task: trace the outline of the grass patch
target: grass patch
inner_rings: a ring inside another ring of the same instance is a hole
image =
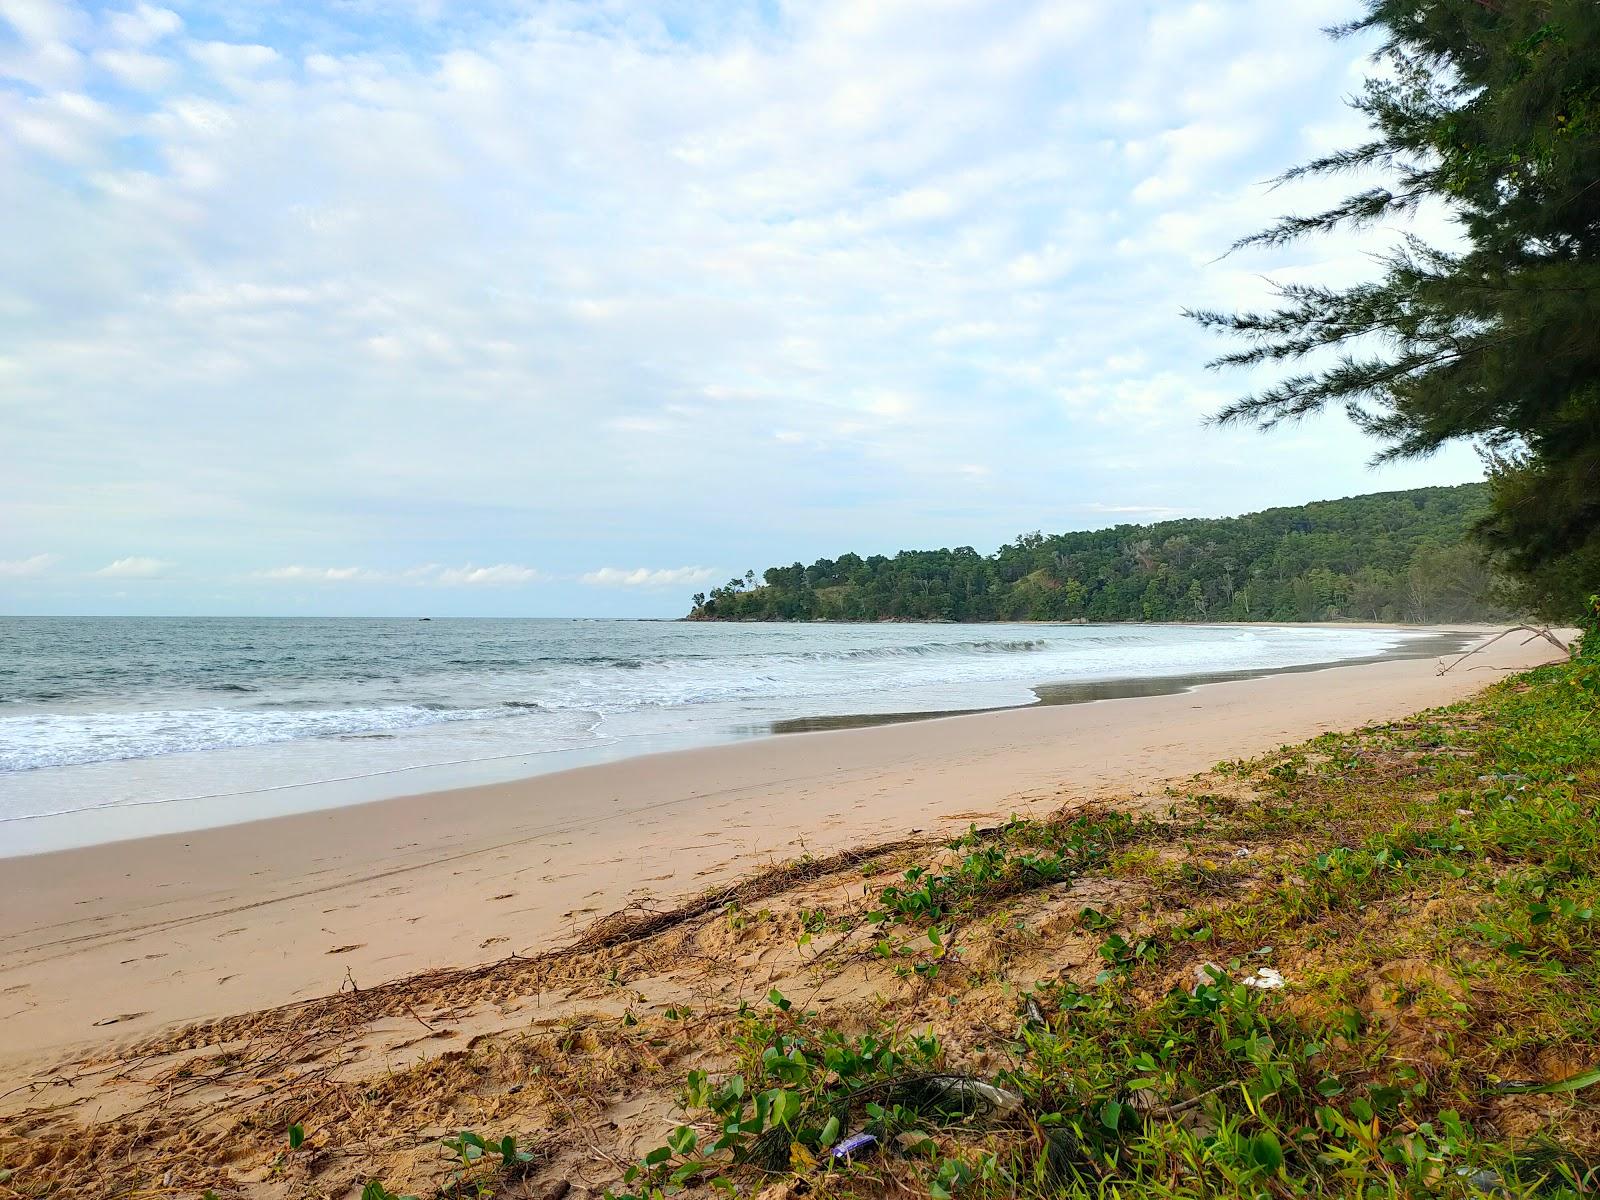
[[[1078,926],[1100,937],[1100,968],[1092,980],[1038,979],[1017,993],[1014,1025],[987,1047],[1003,1064],[980,1080],[955,1065],[937,1037],[888,1028],[851,1038],[814,1012],[746,1013],[736,1034],[743,1071],[691,1077],[683,1099],[689,1121],[631,1171],[616,1194],[645,1197],[709,1183],[739,1193],[787,1176],[795,1188],[868,1195],[906,1186],[924,1194],[1075,1196],[1586,1196],[1596,1190],[1600,1158],[1600,921],[1600,738],[1592,662],[1580,661],[1513,678],[1471,702],[1384,727],[1322,737],[1282,754],[1221,769],[1243,788],[1178,796],[1166,821],[1097,815],[973,831],[878,893],[869,922],[927,932],[940,947],[962,922],[1035,888],[1067,885],[1097,870],[1142,883],[1144,901],[1113,914],[1085,907]],[[865,1149],[830,1154],[848,1134],[869,1134]],[[961,979],[929,985],[959,1003]],[[993,1103],[971,1103],[985,1083]]]

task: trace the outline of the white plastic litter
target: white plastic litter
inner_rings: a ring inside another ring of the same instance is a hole
[[[1275,990],[1282,989],[1285,985],[1284,977],[1276,969],[1269,967],[1261,967],[1253,975],[1242,980],[1244,986],[1256,988],[1263,990]]]

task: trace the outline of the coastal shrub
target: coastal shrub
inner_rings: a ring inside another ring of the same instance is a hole
[[[1575,651],[1575,657],[1587,661],[1600,661],[1600,594],[1590,594],[1587,599],[1580,627],[1580,635]]]
[[[624,1185],[642,1190],[614,1194],[616,1200],[636,1200],[657,1190],[717,1179],[742,1166],[762,1173],[805,1172],[830,1163],[845,1164],[849,1156],[832,1154],[846,1132],[869,1135],[874,1148],[890,1143],[905,1147],[919,1144],[927,1129],[947,1125],[987,1106],[982,1093],[968,1090],[963,1078],[941,1073],[944,1053],[938,1038],[889,1030],[849,1036],[823,1025],[817,1012],[796,1010],[785,996],[773,989],[763,1011],[742,1005],[737,1041],[743,1069],[714,1082],[705,1070],[690,1071],[683,1094],[685,1108],[697,1121],[674,1128],[665,1144],[650,1151],[624,1175]]]
[[[1106,862],[1112,850],[1135,835],[1142,823],[1125,812],[1082,815],[1058,822],[1029,821],[1014,817],[996,830],[980,831],[975,825],[947,846],[958,858],[946,867],[911,866],[904,874],[902,882],[883,888],[868,921],[880,925],[897,922],[924,928],[936,926],[953,916],[1031,888],[1067,883]]]
[[[481,1162],[493,1156],[499,1159],[498,1167],[503,1171],[512,1171],[526,1167],[536,1161],[534,1154],[518,1147],[515,1137],[509,1134],[497,1139],[487,1139],[471,1130],[462,1130],[455,1136],[442,1139],[441,1145],[458,1159],[459,1165],[454,1176],[459,1180],[465,1177],[466,1173]]]

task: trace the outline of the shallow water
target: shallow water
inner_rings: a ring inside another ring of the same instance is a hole
[[[1357,628],[1115,625],[729,625],[651,621],[100,618],[0,618],[0,852],[7,823],[52,814],[205,798],[452,767],[515,760],[518,775],[786,729],[814,728],[852,718],[964,711],[1036,703],[1041,696],[1091,698],[1115,680],[1120,694],[1220,677],[1366,658],[1416,645],[1417,631]]]

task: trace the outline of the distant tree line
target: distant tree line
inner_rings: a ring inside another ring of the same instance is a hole
[[[1429,622],[1491,619],[1505,614],[1496,602],[1497,580],[1466,536],[1490,505],[1487,485],[1470,484],[1377,494],[1275,509],[1235,518],[1179,520],[1052,535],[1027,533],[987,557],[968,547],[865,556],[855,554],[767,569],[758,582],[753,572],[694,598],[690,619],[736,620],[943,621],[1038,620],[1071,621],[1277,621],[1350,620]]]

